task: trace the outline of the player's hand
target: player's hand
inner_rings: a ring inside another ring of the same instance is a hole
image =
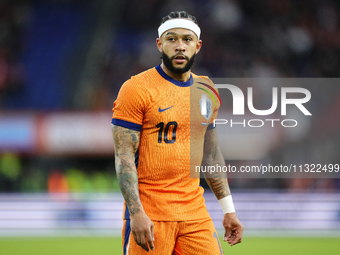
[[[228,241],[228,243],[232,246],[241,242],[242,241],[243,231],[243,226],[238,218],[237,219],[236,213],[225,213],[224,216],[222,223],[225,229],[225,233],[223,241]]]
[[[135,242],[145,250],[149,252],[150,249],[154,251],[154,243],[153,245],[154,237],[154,225],[152,221],[150,219],[145,213],[145,212],[140,211],[139,213],[131,217],[131,220],[130,225],[131,229]]]

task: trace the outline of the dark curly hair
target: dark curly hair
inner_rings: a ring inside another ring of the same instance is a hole
[[[192,20],[194,23],[198,25],[198,23],[195,17],[191,15],[184,11],[177,11],[173,12],[173,10],[170,14],[162,18],[161,24],[162,24],[168,20],[170,19],[181,18],[186,18]]]

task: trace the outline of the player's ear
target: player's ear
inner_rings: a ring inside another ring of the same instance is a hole
[[[160,52],[162,52],[162,43],[160,38],[157,38],[156,41],[157,47]]]
[[[196,54],[199,52],[202,46],[202,40],[198,40],[196,46]]]

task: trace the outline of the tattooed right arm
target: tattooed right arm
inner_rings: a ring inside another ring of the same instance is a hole
[[[135,164],[135,154],[139,146],[140,138],[140,131],[131,130],[117,125],[112,125],[112,131],[114,143],[115,155],[115,164],[119,185],[125,201],[131,216],[130,226],[135,242],[145,250],[148,251],[150,249],[154,250],[154,246],[153,242],[154,238],[154,225],[150,218],[145,214],[139,195],[137,170]]]
[[[138,148],[140,139],[140,131],[137,131],[115,125],[112,125],[112,131],[114,143],[115,155],[115,166],[119,185],[127,206],[132,217],[143,209],[139,196],[138,183],[138,178],[137,171],[135,163],[135,154]]]

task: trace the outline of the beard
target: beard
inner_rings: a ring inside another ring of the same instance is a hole
[[[178,54],[170,58],[167,54],[162,51],[162,55],[161,57],[166,68],[173,73],[178,74],[182,74],[190,70],[194,62],[196,55],[196,53],[193,54],[191,58],[189,58],[185,56],[182,54],[180,55],[184,56],[187,61],[187,64],[182,68],[177,68],[173,66],[172,62],[173,60]]]

